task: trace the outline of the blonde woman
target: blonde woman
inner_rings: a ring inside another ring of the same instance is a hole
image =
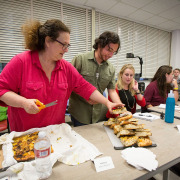
[[[120,98],[122,103],[125,104],[126,109],[132,113],[132,114],[136,112],[136,103],[140,106],[144,107],[146,104],[144,97],[141,94],[138,88],[138,82],[134,80],[135,69],[134,68],[131,64],[125,64],[121,69],[119,73],[118,78],[116,85],[116,91],[118,94]],[[109,111],[108,111],[106,115],[107,118],[114,117],[118,115],[116,115],[110,114]],[[109,96],[109,100],[111,100]]]

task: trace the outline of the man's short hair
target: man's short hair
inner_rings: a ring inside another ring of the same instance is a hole
[[[100,45],[101,48],[103,48],[107,45],[111,43],[116,44],[118,44],[119,45],[117,51],[114,53],[117,54],[120,47],[120,40],[118,34],[114,32],[108,31],[106,31],[100,35],[98,39],[97,37],[95,40],[95,45],[94,43],[93,47],[96,51]]]
[[[180,69],[178,68],[176,68],[172,71],[175,72],[173,71],[178,70],[180,73]]]

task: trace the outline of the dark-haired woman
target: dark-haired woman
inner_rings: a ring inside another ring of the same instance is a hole
[[[110,102],[99,93],[96,88],[82,78],[82,77],[72,65],[63,59],[63,55],[67,52],[70,45],[70,31],[66,25],[59,20],[54,19],[46,21],[42,26],[39,21],[31,21],[22,26],[22,31],[25,38],[25,48],[30,50],[17,55],[6,65],[0,76],[0,105],[9,106],[8,111],[8,115],[11,131],[23,131],[37,127],[43,127],[54,124],[65,123],[65,113],[68,100],[72,90],[87,100],[91,99],[107,106],[109,110],[116,106],[121,106],[121,104]],[[55,105],[40,111],[36,103],[36,98],[45,104],[46,104],[56,100],[59,102]]]
[[[144,97],[146,101],[146,107],[142,110],[145,111],[151,107],[161,105],[159,104],[164,104],[166,103],[167,95],[170,91],[171,90],[173,89],[174,93],[175,101],[176,103],[178,100],[179,95],[178,94],[178,85],[176,80],[174,79],[173,78],[173,72],[172,67],[167,65],[164,65],[160,67],[159,68],[156,72],[151,82],[147,87],[144,93]],[[172,88],[171,82],[173,85],[173,87]]]

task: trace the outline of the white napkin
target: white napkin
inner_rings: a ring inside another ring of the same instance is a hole
[[[160,103],[159,108],[165,109],[166,108],[166,104],[161,104]],[[179,106],[175,106],[175,110],[178,110],[179,112],[180,108]]]
[[[73,131],[69,125],[64,123],[65,124],[56,125],[52,125],[42,128],[34,128],[30,130],[23,132],[12,132],[1,139],[0,144],[4,144],[2,145],[4,160],[2,164],[3,167],[10,166],[17,163],[17,161],[13,158],[12,145],[12,141],[13,137],[15,137],[37,131],[45,131],[48,138],[50,139],[54,151],[55,152],[50,155],[52,164],[53,165],[57,160],[64,163],[68,165],[77,165],[84,162],[94,158],[102,154],[94,145],[90,143],[81,136],[74,131]],[[24,169],[22,172],[18,173],[18,178],[20,179],[24,179],[28,180],[37,179],[35,171],[35,159],[34,161],[28,162],[24,162]],[[31,173],[31,176],[27,175]],[[34,176],[32,179],[32,175]]]
[[[137,113],[133,114],[133,117],[136,118],[145,120],[149,121],[152,121],[156,119],[160,119],[160,117],[159,116],[148,113]]]
[[[145,148],[140,147],[134,148],[136,147],[130,147],[132,148],[127,148],[121,151],[122,156],[126,161],[126,162],[130,164],[139,170],[146,169],[150,171],[154,170],[158,167],[158,163],[156,159],[155,161],[156,155],[152,153],[152,152]]]

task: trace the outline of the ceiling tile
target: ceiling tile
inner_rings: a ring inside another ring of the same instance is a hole
[[[128,17],[138,21],[143,21],[150,18],[150,17],[155,16],[153,14],[146,12],[142,10],[137,10],[137,11],[129,15]]]
[[[180,15],[180,5],[177,6],[172,8],[164,12],[159,14],[159,16],[169,19],[173,19],[179,17]]]
[[[79,4],[84,5],[87,0],[67,0],[65,1],[75,3]]]
[[[168,22],[165,22],[161,24],[158,25],[159,27],[168,29],[172,29],[172,27],[177,27],[179,24],[175,22],[170,21],[166,21]]]
[[[145,22],[152,25],[157,25],[162,23],[168,21],[167,19],[157,16],[154,16],[144,21]]]
[[[122,2],[129,5],[139,8],[140,8],[148,4],[154,0],[121,0],[121,2]]]
[[[154,1],[142,8],[144,10],[152,13],[157,14],[161,13],[173,7],[174,7],[179,4],[178,0],[156,0]]]
[[[137,8],[127,5],[123,3],[120,3],[120,2],[115,5],[115,6],[108,10],[108,12],[115,14],[117,14],[119,16],[127,16],[132,13],[136,11],[137,9]]]
[[[85,4],[85,5],[92,7],[96,9],[100,9],[101,10],[106,11],[115,5],[117,2],[116,0],[88,0]]]
[[[171,20],[178,23],[180,23],[180,17],[178,17],[174,19]]]

